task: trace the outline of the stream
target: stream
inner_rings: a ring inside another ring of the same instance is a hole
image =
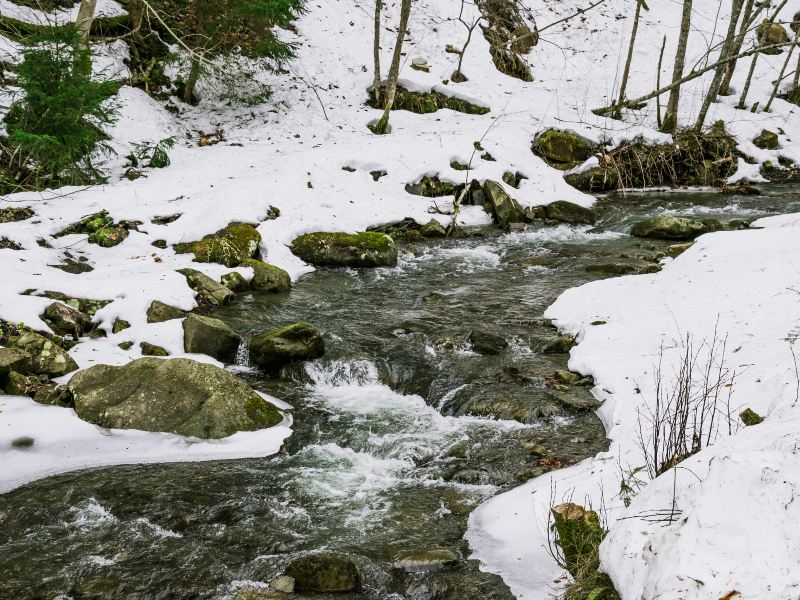
[[[255,387],[294,406],[294,433],[280,454],[266,458],[216,462],[100,468],[48,478],[0,496],[0,599],[180,599],[235,598],[238,590],[277,576],[293,558],[321,549],[346,553],[357,563],[364,588],[357,593],[313,597],[413,600],[506,600],[514,597],[499,577],[481,572],[463,539],[469,513],[482,502],[533,477],[579,461],[607,448],[604,430],[592,410],[591,385],[553,386],[552,373],[566,368],[567,354],[544,354],[540,349],[559,335],[541,316],[562,291],[604,276],[586,270],[591,265],[651,266],[653,253],[664,251],[670,242],[633,239],[626,233],[634,222],[663,213],[727,221],[800,211],[800,190],[772,185],[757,197],[694,193],[652,194],[602,200],[597,207],[602,216],[597,226],[535,225],[513,234],[485,227],[466,239],[401,243],[397,268],[370,270],[321,269],[304,277],[285,295],[242,294],[234,304],[213,313],[246,338],[295,320],[312,323],[323,331],[328,352],[323,359],[285,369],[280,378],[268,378],[248,365],[246,353],[233,369]],[[504,337],[509,346],[493,356],[476,353],[468,340],[473,329]],[[414,567],[398,563],[398,557],[413,557]]]

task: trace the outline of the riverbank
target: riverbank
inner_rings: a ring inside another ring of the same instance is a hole
[[[610,574],[623,599],[730,597],[734,590],[745,598],[782,599],[796,595],[800,580],[790,557],[797,555],[797,536],[787,535],[800,514],[794,501],[800,482],[794,448],[800,412],[795,344],[800,325],[800,278],[794,256],[800,255],[800,214],[757,220],[760,230],[715,233],[701,237],[695,246],[667,265],[661,273],[598,281],[564,293],[545,314],[579,341],[568,362],[572,370],[595,377],[594,395],[604,403],[599,412],[612,443],[608,452],[566,470],[540,478],[492,500],[472,514],[468,541],[485,568],[501,575],[518,598],[529,600],[549,598],[563,573],[547,551],[549,507],[569,500],[601,510],[611,531],[601,548],[601,567]],[[628,508],[620,494],[621,480],[646,461],[639,443],[640,422],[648,441],[648,419],[656,401],[654,370],[661,359],[661,389],[671,389],[679,374],[689,335],[696,351],[706,352],[716,334],[717,341],[725,340],[725,364],[737,374],[723,408],[732,415],[730,437],[727,416],[719,415],[722,427],[712,436],[713,444],[634,492]],[[764,418],[763,423],[745,428],[738,414],[748,407]]]

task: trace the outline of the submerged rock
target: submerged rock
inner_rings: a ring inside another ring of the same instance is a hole
[[[254,274],[249,286],[254,290],[256,290],[273,293],[285,292],[291,290],[291,279],[288,273],[282,269],[273,265],[254,259],[245,259],[240,266],[253,268]]]
[[[234,223],[214,233],[206,236],[200,241],[176,245],[175,250],[179,253],[191,253],[195,255],[195,261],[205,263],[212,262],[222,264],[228,267],[235,267],[240,265],[245,259],[252,258],[257,254],[261,236],[253,225],[241,223]]]
[[[496,220],[499,226],[503,228],[508,228],[511,223],[522,222],[527,220],[525,215],[519,204],[507,194],[501,185],[495,181],[487,180],[484,184],[483,191],[487,200],[491,205]]]
[[[143,358],[119,367],[98,365],[74,375],[68,385],[74,399],[76,412],[80,418],[102,427],[167,432],[188,436],[211,439],[227,437],[238,431],[252,431],[273,426],[283,421],[280,412],[260,396],[245,383],[223,369],[188,359],[171,359]]]
[[[546,206],[546,214],[547,218],[558,221],[571,224],[584,224],[591,225],[595,224],[598,219],[598,214],[593,210],[564,200],[554,202]]]
[[[269,371],[276,371],[282,366],[291,362],[317,359],[323,356],[325,351],[324,342],[317,327],[304,323],[295,323],[254,337],[249,344],[250,358],[260,367]]]
[[[214,318],[194,314],[190,314],[183,322],[184,338],[184,350],[188,353],[206,354],[224,363],[234,363],[241,341],[241,337],[222,321]]]
[[[306,262],[316,266],[347,267],[392,267],[397,265],[397,248],[390,236],[376,232],[364,232],[353,234],[320,232],[303,235],[297,238],[291,244],[291,252]]]
[[[477,329],[472,331],[469,337],[469,341],[472,345],[475,352],[486,355],[497,355],[510,345],[503,336],[482,330]]]
[[[352,560],[345,555],[333,552],[323,552],[304,556],[294,560],[285,571],[285,575],[294,578],[296,588],[303,592],[330,593],[343,593],[357,590],[361,585],[359,572]]]
[[[706,226],[702,223],[684,217],[664,216],[660,216],[636,224],[631,230],[631,234],[636,237],[675,240],[691,240],[707,231]]]
[[[69,354],[61,346],[39,334],[32,332],[26,332],[20,336],[11,340],[9,345],[31,356],[29,369],[31,373],[58,377],[77,370],[78,366]]]

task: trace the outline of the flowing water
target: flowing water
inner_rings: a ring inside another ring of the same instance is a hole
[[[289,295],[245,295],[217,314],[245,337],[300,319],[315,324],[325,333],[326,358],[286,370],[281,378],[269,378],[244,363],[235,369],[255,387],[294,405],[295,431],[280,454],[268,458],[220,462],[104,468],[53,477],[0,496],[0,598],[148,599],[229,598],[254,582],[266,582],[299,555],[323,549],[348,553],[358,564],[364,583],[362,591],[338,597],[423,600],[508,599],[513,597],[500,578],[479,572],[463,539],[469,512],[484,500],[534,476],[580,460],[606,448],[603,428],[588,407],[593,401],[588,387],[554,388],[550,375],[566,366],[567,355],[541,354],[542,344],[557,335],[541,315],[563,290],[597,278],[585,268],[608,263],[646,266],[645,256],[666,248],[667,243],[637,240],[625,234],[633,222],[663,212],[725,221],[800,211],[800,193],[776,186],[763,197],[680,194],[637,196],[601,202],[602,219],[597,227],[533,226],[520,233],[504,233],[488,227],[469,239],[403,244],[397,268],[372,270],[320,270],[301,279]],[[459,561],[413,572],[395,565],[398,552],[424,553],[434,549],[449,549]],[[474,328],[503,336],[510,345],[498,355],[474,353],[467,339]]]

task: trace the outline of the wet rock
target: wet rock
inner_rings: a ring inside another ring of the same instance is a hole
[[[595,211],[567,201],[556,201],[546,206],[546,217],[553,220],[571,224],[586,224],[591,225],[595,224],[598,219],[598,215]]]
[[[446,237],[447,233],[445,228],[436,219],[431,219],[428,223],[421,227],[419,231],[422,236],[428,238],[437,238]]]
[[[486,355],[497,355],[510,346],[503,336],[479,329],[474,329],[469,336],[469,341],[472,345],[474,351]]]
[[[725,227],[722,222],[717,219],[703,219],[698,222],[704,224],[706,232],[712,232],[721,231],[725,229]]]
[[[578,163],[584,162],[594,154],[596,145],[589,140],[570,131],[554,129],[547,129],[536,136],[533,145],[534,153],[544,158],[547,163],[558,168],[567,169]]]
[[[188,359],[171,359],[143,358],[119,367],[96,365],[73,376],[68,385],[74,399],[76,412],[80,418],[103,427],[167,432],[208,439],[224,438],[238,431],[252,431],[276,425],[282,421],[281,413],[243,382],[223,369]]]
[[[237,334],[226,324],[220,320],[194,314],[189,314],[183,323],[184,337],[184,350],[188,353],[206,354],[224,363],[234,363],[242,338]]]
[[[113,323],[112,328],[112,333],[115,334],[119,333],[122,331],[131,327],[131,324],[127,321],[120,318],[116,318]]]
[[[655,264],[650,264],[642,267],[638,270],[638,274],[652,274],[659,273],[662,269],[661,265]]]
[[[175,319],[180,319],[186,317],[187,313],[184,311],[159,301],[155,300],[150,305],[147,311],[147,323],[159,323]]]
[[[177,271],[185,276],[190,287],[197,292],[197,299],[198,303],[204,306],[221,306],[229,303],[233,301],[235,294],[221,284],[215,281],[206,275],[196,270],[186,268]]]
[[[398,551],[394,557],[393,564],[394,568],[400,569],[409,572],[424,572],[439,571],[449,566],[456,564],[459,560],[459,556],[451,550],[447,549],[412,549]]]
[[[281,592],[285,593],[290,594],[294,593],[295,581],[293,577],[287,576],[282,576],[276,577],[269,581],[270,587],[275,590]]]
[[[249,283],[239,272],[232,272],[222,275],[220,283],[233,292],[238,293],[246,291],[251,287]]]
[[[631,234],[636,237],[672,240],[691,240],[700,235],[706,232],[706,227],[701,223],[684,217],[664,216],[660,216],[636,224],[631,230]]]
[[[31,356],[29,371],[34,374],[47,375],[53,377],[58,377],[77,370],[78,366],[72,358],[61,346],[39,334],[32,332],[25,332],[24,334],[11,340],[9,345]]]
[[[745,426],[752,426],[757,425],[763,422],[764,418],[750,408],[747,408],[741,412],[739,416]]]
[[[483,188],[484,194],[491,207],[496,220],[499,226],[503,228],[508,228],[511,223],[524,222],[526,219],[524,212],[518,203],[508,195],[500,184],[491,180],[487,180],[484,184]]]
[[[272,293],[288,292],[291,288],[291,280],[289,274],[284,270],[272,265],[253,259],[245,259],[240,266],[253,268],[254,275],[250,283],[251,289]]]
[[[569,335],[562,335],[545,341],[539,350],[543,354],[564,354],[569,353],[575,342],[574,336]]]
[[[321,232],[303,235],[293,241],[290,248],[293,254],[310,264],[318,266],[345,267],[392,267],[397,265],[397,249],[394,242],[390,236],[376,232],[364,232],[353,234]]]
[[[343,593],[357,590],[361,585],[359,572],[352,560],[345,555],[333,552],[323,552],[304,556],[293,561],[285,571],[286,575],[294,578],[296,588],[303,592],[332,593]]]
[[[90,316],[74,308],[58,302],[54,302],[47,307],[41,317],[51,328],[57,335],[71,335],[76,339],[92,329],[93,325]]]
[[[587,192],[606,192],[616,190],[621,187],[619,171],[611,167],[597,166],[578,173],[571,173],[565,174],[564,179],[571,186],[579,190]]]
[[[559,382],[569,385],[575,385],[584,378],[579,374],[570,371],[564,370],[557,370],[554,374],[554,379]]]
[[[141,342],[140,345],[141,352],[143,356],[161,357],[165,357],[169,356],[169,352],[163,347],[146,342]]]
[[[175,249],[177,253],[191,253],[195,255],[195,261],[203,263],[218,263],[230,267],[239,266],[245,259],[252,258],[257,255],[261,236],[253,225],[241,223],[233,223],[225,228],[207,236],[199,241],[176,245]]]
[[[314,360],[323,356],[325,351],[324,342],[317,327],[304,323],[295,323],[254,337],[249,344],[250,358],[260,367],[269,371],[274,371],[286,364],[296,361]]]
[[[667,251],[667,255],[673,258],[675,258],[693,246],[695,242],[686,242],[688,243],[675,244],[668,246]]]
[[[19,348],[0,348],[0,383],[11,371],[15,371],[23,373],[29,371],[31,357],[29,353]]]
[[[613,263],[609,264],[599,264],[589,265],[585,267],[585,271],[596,275],[612,277],[615,276],[619,276],[629,274],[636,272],[636,268],[632,265],[628,264]]]
[[[776,150],[780,148],[779,138],[777,133],[764,129],[757,137],[753,139],[753,142],[756,147],[767,150]]]

